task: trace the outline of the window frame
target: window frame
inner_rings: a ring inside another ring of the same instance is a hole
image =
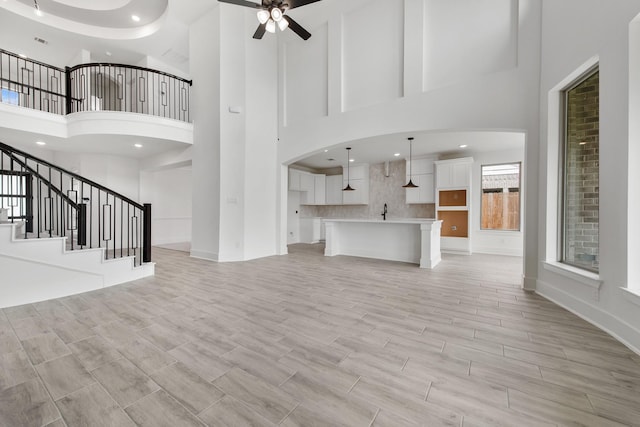
[[[480,222],[479,227],[481,231],[507,233],[514,233],[522,231],[522,204],[523,200],[522,195],[522,161],[516,161],[512,162],[503,162],[487,164],[480,164],[480,211],[479,220]],[[517,229],[505,229],[483,228],[482,225],[482,213],[484,188],[483,187],[483,171],[484,167],[507,165],[515,165],[518,164],[518,191],[519,195],[518,208],[518,214],[519,220]]]
[[[558,218],[557,241],[557,262],[564,265],[591,273],[595,274],[599,274],[599,268],[589,268],[584,265],[566,260],[565,241],[566,209],[565,210],[568,179],[568,174],[565,173],[566,168],[569,135],[568,122],[569,107],[568,103],[569,92],[577,87],[595,74],[599,72],[599,62],[591,66],[562,89],[560,93],[561,110],[560,125],[560,135],[558,171],[559,190],[558,199]],[[599,254],[600,244],[600,218],[598,213],[598,256]],[[598,99],[600,95],[600,85],[598,85]],[[598,176],[600,172],[600,167],[598,162]],[[600,211],[600,205],[598,200],[598,212]],[[600,122],[598,119],[598,131]]]

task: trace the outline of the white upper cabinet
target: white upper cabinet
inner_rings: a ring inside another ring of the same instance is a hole
[[[406,188],[406,204],[416,204],[435,203],[434,170],[434,159],[430,158],[414,158],[413,163],[409,160],[406,161],[406,183],[410,178],[410,171],[412,181],[419,188]]]
[[[471,179],[471,165],[473,162],[473,158],[462,158],[460,159],[456,159],[440,161],[436,161],[436,185],[438,189],[451,188],[463,188],[468,187]]]
[[[314,205],[326,205],[326,176],[323,174],[317,174],[313,175],[314,179],[314,192],[315,198]]]
[[[435,203],[434,175],[432,174],[420,174],[418,175],[414,174],[411,181],[419,187],[417,188],[406,188],[406,204],[418,204]]]
[[[345,167],[343,167],[343,188],[349,184],[355,191],[343,191],[343,205],[365,205],[369,203],[369,164],[360,164],[358,165],[350,165],[349,170]]]
[[[331,176],[326,176],[326,197],[325,201],[326,205],[343,205],[343,190],[342,192],[343,176],[341,175],[333,175]]]
[[[301,193],[300,203],[304,205],[325,205],[326,199],[326,176],[323,174],[313,174],[308,172],[289,168],[289,185],[288,189],[291,191],[300,191]]]
[[[289,184],[288,189],[294,191],[301,191],[301,178],[302,172],[298,170],[290,168],[289,169]]]

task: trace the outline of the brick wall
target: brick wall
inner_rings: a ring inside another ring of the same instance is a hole
[[[566,181],[564,194],[565,198],[564,227],[564,261],[594,270],[598,270],[599,194],[599,73],[597,72],[567,93],[567,144],[565,154]]]

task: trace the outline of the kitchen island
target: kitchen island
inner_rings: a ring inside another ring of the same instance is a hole
[[[356,219],[324,219],[326,244],[325,249],[325,256],[345,255],[405,262],[417,264],[422,268],[432,269],[441,261],[440,247],[440,232],[442,221],[433,219],[400,219],[378,220]]]

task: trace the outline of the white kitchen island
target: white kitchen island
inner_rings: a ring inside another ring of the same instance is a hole
[[[345,255],[405,262],[419,264],[421,268],[433,268],[441,261],[440,246],[440,232],[442,221],[433,219],[401,219],[379,220],[355,219],[324,219],[326,244],[325,249],[325,256]]]

